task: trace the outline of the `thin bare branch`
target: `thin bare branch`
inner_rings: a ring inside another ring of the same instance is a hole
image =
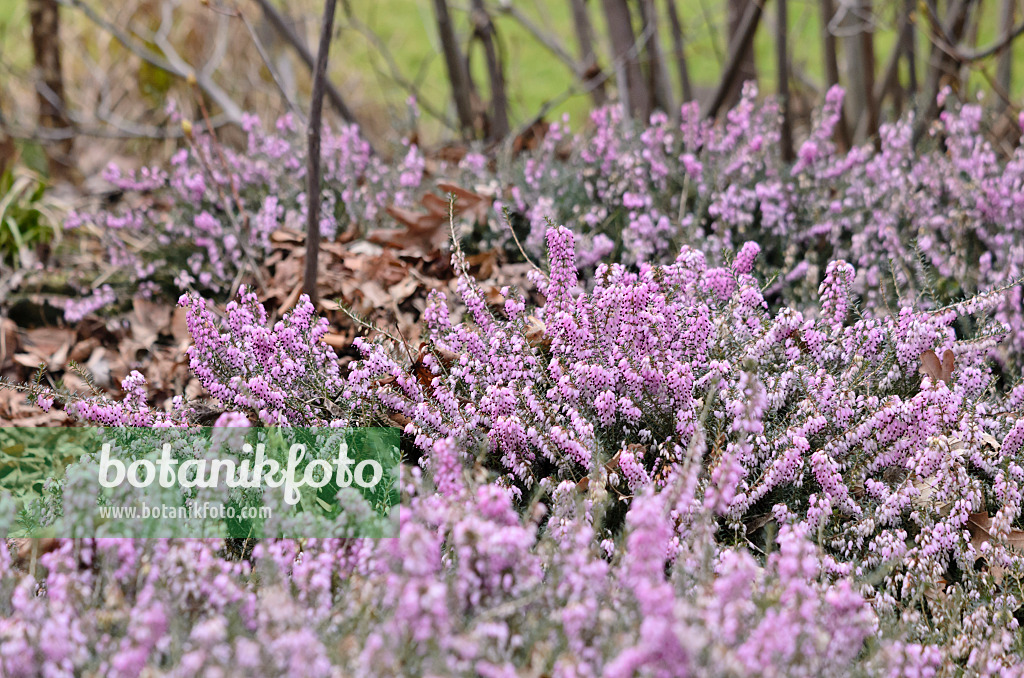
[[[484,49],[490,86],[490,94],[489,139],[494,140],[501,140],[509,134],[508,107],[503,69],[495,44],[495,28],[482,0],[473,0],[471,17],[474,28],[474,37],[480,41]]]
[[[320,241],[320,227],[319,220],[321,188],[320,183],[322,113],[328,57],[333,30],[336,0],[325,0],[316,65],[313,76],[313,84],[307,135],[308,148],[307,155],[307,219],[306,254],[303,284],[303,290],[313,304],[317,303],[318,256]]]
[[[471,93],[472,85],[466,62],[457,42],[454,27],[448,9],[447,0],[434,0],[435,17],[453,96],[460,125],[465,135],[472,136],[475,127],[473,114]]]
[[[726,99],[740,68],[743,57],[747,47],[751,44],[762,14],[764,0],[751,0],[737,32],[737,37],[731,48],[727,63],[715,92],[707,106],[703,115],[708,118],[716,117]]]
[[[685,52],[685,45],[683,37],[683,26],[674,0],[667,0],[665,2],[670,24],[673,43],[673,49],[680,85],[681,96],[684,102],[693,100],[693,92]]]
[[[790,106],[788,61],[787,38],[787,0],[776,0],[777,17],[776,26],[776,37],[778,80],[778,94],[782,111],[781,136],[780,141],[783,160],[788,163],[794,160],[792,121]]]
[[[294,50],[309,70],[314,71],[314,58],[304,40],[294,32],[285,17],[273,6],[269,0],[254,0],[260,7],[267,21]],[[324,85],[326,95],[332,106],[347,123],[355,123],[356,119],[348,105],[336,87],[328,81]]]

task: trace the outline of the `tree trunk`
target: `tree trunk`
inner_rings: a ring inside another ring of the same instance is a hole
[[[757,75],[752,40],[745,43],[741,34],[744,18],[752,4],[762,5],[765,0],[728,0],[728,50],[730,54],[742,44],[742,48],[739,54],[738,68],[723,105],[727,108],[732,108],[740,99],[743,84],[749,80],[757,81]]]
[[[638,4],[642,21],[642,35],[644,39],[644,50],[647,57],[649,69],[649,83],[652,95],[652,106],[670,114],[674,107],[673,98],[667,70],[660,43],[657,10],[654,0],[640,0]]]
[[[777,40],[778,95],[780,101],[782,117],[780,143],[783,160],[787,163],[791,163],[795,159],[793,146],[792,123],[790,107],[787,38],[788,31],[787,20],[787,0],[776,0],[777,18]]]
[[[833,0],[819,0],[822,24],[823,48],[824,64],[827,84],[829,88],[839,84],[839,76],[836,39],[830,27],[832,21],[835,15]],[[837,123],[835,133],[837,145],[841,151],[847,151],[851,146],[847,120],[844,107],[840,112],[840,118]]]
[[[31,28],[31,38],[36,72],[35,76],[38,106],[38,122],[43,131],[53,138],[46,140],[44,145],[51,175],[55,178],[70,179],[73,173],[73,161],[71,154],[73,147],[73,131],[65,107],[65,95],[62,75],[58,0],[28,0]]]
[[[675,0],[666,0],[667,9],[672,35],[674,55],[680,83],[680,90],[683,101],[687,102],[693,100],[693,93],[685,53],[685,44],[683,38],[683,27],[676,7]]]
[[[626,0],[601,0],[606,17],[620,93],[619,95],[629,113],[643,123],[647,123],[651,110],[651,97],[645,81],[638,57],[630,10]]]
[[[590,89],[590,95],[595,107],[603,106],[608,101],[604,82],[600,80],[603,76],[594,47],[594,29],[584,0],[570,0],[573,22],[579,48],[582,78],[583,84],[587,87],[596,82]]]
[[[996,81],[1003,90],[999,109],[1005,110],[1007,103],[1003,97],[1009,100],[1012,96],[1012,77],[1013,43],[1011,40],[1000,52],[997,64]],[[1013,27],[1015,19],[1016,0],[1002,0],[1001,19],[1004,29],[1003,34],[1003,40],[1009,39],[1009,34]]]
[[[847,74],[847,87],[846,106],[848,118],[856,124],[854,140],[859,142],[873,135],[877,128],[877,110],[874,99],[875,64],[874,60],[873,37],[867,25],[871,10],[871,0],[854,0],[844,15],[840,25],[848,35],[844,39]]]
[[[473,136],[475,127],[472,106],[471,90],[472,86],[466,61],[459,48],[451,18],[448,11],[447,0],[434,0],[435,13],[440,39],[460,126],[466,136]]]
[[[488,136],[491,141],[498,141],[503,139],[509,134],[508,109],[503,69],[495,47],[494,38],[495,31],[493,23],[483,4],[483,0],[473,0],[473,12],[474,34],[481,42],[484,48],[490,84],[490,114],[488,124]]]
[[[937,97],[945,78],[956,78],[959,67],[959,62],[938,44],[933,44],[930,52],[928,72],[923,93],[924,99],[919,106],[923,112],[916,124],[913,139],[914,143],[920,140],[928,126],[939,112]],[[939,29],[944,34],[955,44],[960,41],[966,28],[971,0],[951,0],[946,16]]]

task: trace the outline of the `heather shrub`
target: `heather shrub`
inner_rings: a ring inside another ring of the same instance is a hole
[[[506,287],[497,301],[473,279],[458,245],[451,251],[457,299],[435,291],[422,315],[424,343],[414,348],[381,336],[356,340],[363,357],[342,370],[323,339],[328,327],[306,299],[275,324],[246,287],[220,318],[202,296],[184,295],[190,335],[189,366],[210,395],[208,403],[174,399],[162,410],[148,404],[142,374],[130,375],[121,401],[34,386],[26,390],[44,408],[58,401],[85,422],[111,426],[261,425],[324,426],[401,425],[409,464],[398,540],[261,540],[243,560],[218,542],[174,541],[115,547],[104,541],[69,542],[41,559],[42,587],[24,578],[0,591],[0,666],[10,675],[34,675],[26,653],[63,675],[136,673],[146,666],[170,673],[338,675],[1019,675],[1022,560],[1020,550],[1024,386],[1004,387],[1020,377],[1022,248],[1016,211],[1023,167],[1020,149],[1003,161],[985,140],[979,107],[946,110],[924,146],[911,146],[912,117],[882,128],[880,146],[837,155],[831,141],[842,93],[833,89],[792,167],[777,156],[777,110],[748,87],[739,106],[716,128],[687,106],[678,121],[658,115],[642,130],[625,129],[616,108],[595,111],[591,130],[574,138],[556,123],[535,152],[493,163],[475,152],[439,171],[496,199],[478,226],[479,246],[511,249],[504,212],[528,226],[526,255],[547,254],[549,272],[534,271],[531,290]],[[277,227],[300,225],[305,199],[295,179],[304,167],[286,120],[274,136],[251,125],[247,152],[232,152],[197,132],[166,174],[154,169],[120,183],[168,199],[167,213],[151,205],[94,215],[116,261],[130,262],[141,279],[165,269],[129,236],[159,224],[157,245],[188,252],[179,287],[225,292]],[[362,150],[356,129],[330,140],[323,230],[374,223],[389,204],[412,205],[425,189],[423,158],[413,146],[393,170]],[[69,317],[94,311],[112,296],[104,288],[69,309]],[[50,644],[43,630],[60,625],[64,643]]]
[[[699,248],[713,265],[724,265],[728,254],[749,240],[762,247],[757,271],[773,283],[764,292],[769,305],[801,308],[812,301],[830,260],[844,259],[856,267],[853,288],[867,314],[909,305],[934,309],[1003,285],[1024,276],[1018,205],[1024,170],[1020,147],[1003,156],[987,141],[981,106],[949,104],[922,144],[912,146],[913,115],[881,127],[879,149],[867,145],[839,154],[831,140],[843,99],[840,88],[830,91],[812,129],[799,145],[796,164],[786,165],[778,153],[778,108],[772,100],[758,102],[756,89],[751,85],[721,126],[703,119],[694,103],[682,107],[678,120],[658,113],[643,127],[630,127],[617,108],[596,109],[586,130],[574,137],[564,122],[553,123],[536,150],[489,160],[471,149],[459,162],[437,162],[429,173],[494,198],[490,209],[471,216],[475,247],[502,249],[510,258],[519,256],[506,215],[522,234],[529,255],[543,255],[548,224],[567,223],[576,234],[586,287],[598,262],[609,258],[628,264],[671,264],[683,244]],[[72,213],[66,226],[97,225],[112,262],[122,264],[143,292],[152,291],[153,279],[168,287],[224,294],[255,275],[254,262],[268,249],[270,233],[280,228],[304,228],[304,143],[287,116],[269,133],[253,117],[246,120],[247,148],[230,149],[196,128],[167,168],[153,167],[131,175],[112,167],[107,178],[133,198],[92,213]],[[386,207],[412,208],[425,192],[433,191],[424,156],[414,145],[402,147],[394,164],[371,155],[356,127],[346,127],[324,138],[325,173],[321,230],[330,239],[342,228],[368,229],[386,224]],[[1011,329],[1003,348],[994,354],[1012,380],[1019,370],[1014,356],[1024,347],[1019,287],[1012,289],[993,313]],[[102,290],[68,308],[71,318],[112,302],[113,291]]]
[[[557,492],[546,527],[516,511],[508,491],[469,480],[452,496],[438,494],[414,472],[407,482],[402,531],[396,540],[264,540],[245,561],[225,558],[216,540],[69,540],[39,559],[39,584],[29,575],[5,577],[0,595],[0,667],[7,676],[134,675],[156,670],[165,675],[335,676],[350,675],[794,675],[883,675],[916,671],[936,676],[949,658],[945,649],[894,637],[871,641],[882,623],[850,579],[824,580],[818,551],[799,529],[784,528],[764,564],[744,550],[716,548],[706,521],[695,519],[690,530],[675,531],[671,514],[692,504],[694,484],[674,475],[670,491],[640,497],[632,504],[622,538],[598,545],[586,505],[570,485]],[[0,545],[0,563],[12,567],[7,547]],[[1006,660],[1005,653],[985,656],[994,666]]]
[[[598,267],[592,292],[578,293],[572,233],[562,228],[548,231],[550,276],[535,276],[547,303],[528,316],[521,294],[507,289],[503,317],[491,313],[469,275],[459,281],[467,318],[454,324],[440,295],[425,315],[430,340],[415,365],[402,364],[402,353],[384,344],[362,344],[367,358],[352,367],[345,397],[401,415],[441,493],[452,492],[463,464],[482,460],[516,496],[550,492],[566,481],[612,506],[665,483],[666,474],[695,450],[705,457],[697,494],[701,506],[718,516],[719,538],[728,543],[762,539],[768,522],[810,533],[825,550],[821,565],[829,574],[872,578],[875,609],[895,614],[913,600],[928,608],[931,594],[955,583],[958,615],[970,615],[979,604],[1009,629],[1017,628],[1012,613],[1022,592],[1000,573],[1021,568],[1020,556],[1004,539],[1019,520],[1022,472],[1016,410],[1023,390],[996,396],[987,354],[1007,328],[989,318],[1004,294],[996,291],[928,312],[905,307],[891,317],[858,317],[852,305],[853,267],[841,260],[829,265],[817,309],[770,311],[751,272],[758,247],[747,243],[727,268],[707,266],[702,254],[684,247],[674,264],[629,271],[620,265]],[[921,375],[921,354],[932,350],[956,356],[951,375]],[[995,537],[983,546],[967,537],[973,514],[992,512]],[[959,339],[952,324],[967,315],[982,332]]]
[[[443,674],[660,675],[687,671],[699,675],[944,675],[958,670],[985,675],[1017,664],[1021,560],[1010,539],[1020,516],[1021,426],[1015,416],[1024,388],[998,395],[986,355],[1007,328],[989,317],[1004,293],[997,291],[928,312],[907,307],[889,317],[860,317],[853,303],[854,268],[841,260],[829,266],[814,307],[770,310],[754,273],[759,247],[746,243],[725,267],[709,266],[702,254],[685,247],[672,265],[600,266],[589,291],[580,290],[573,234],[554,227],[547,232],[550,273],[532,276],[546,303],[528,310],[522,290],[505,290],[501,310],[494,312],[454,251],[465,318],[454,318],[439,294],[425,313],[427,343],[410,362],[405,349],[381,341],[360,343],[367,356],[342,376],[321,340],[323,328],[306,302],[273,327],[248,291],[219,319],[195,297],[184,297],[193,339],[190,366],[210,390],[219,423],[358,425],[406,417],[405,433],[423,455],[407,476],[398,540],[263,540],[240,562],[217,541],[74,542],[40,558],[45,596],[33,596],[30,578],[4,591],[0,656],[9,675],[34,675],[25,653],[68,674],[135,672],[148,665],[184,675],[216,668],[256,675]],[[162,413],[148,407],[139,374],[122,400],[74,396],[67,407],[89,421],[128,425],[189,425],[204,408],[178,400]],[[953,371],[921,374],[923,351],[954,354]],[[53,624],[69,630],[58,648],[42,639]],[[987,539],[972,539],[972,522],[988,511]],[[953,323],[972,316],[978,335],[959,337]],[[32,398],[62,400],[69,395],[33,385]],[[151,619],[143,625],[98,620]]]
[[[112,206],[101,206],[96,210],[71,212],[64,228],[96,227],[108,260],[124,269],[133,288],[141,282],[144,290],[197,290],[222,296],[238,288],[240,282],[259,278],[259,263],[271,246],[270,234],[279,229],[305,230],[307,196],[304,191],[305,139],[289,114],[277,121],[274,131],[265,131],[256,116],[246,116],[243,126],[248,139],[244,148],[234,149],[185,120],[188,144],[172,157],[168,167],[148,167],[128,172],[112,164],[103,176],[122,197]],[[407,205],[423,176],[423,157],[415,145],[409,146],[403,162],[394,167],[375,157],[355,126],[345,126],[336,131],[325,129],[322,137],[323,181],[320,230],[329,239],[351,223],[372,224],[382,218],[385,205]],[[117,300],[110,291],[106,304]]]

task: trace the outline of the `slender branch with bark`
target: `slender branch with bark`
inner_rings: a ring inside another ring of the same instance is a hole
[[[620,98],[626,105],[628,111],[641,122],[647,122],[651,111],[651,97],[640,66],[630,10],[626,0],[601,0],[606,18],[613,54],[613,58],[618,66],[616,70]]]
[[[855,124],[853,137],[856,142],[872,136],[877,129],[878,113],[874,96],[875,68],[874,45],[872,28],[869,24],[872,13],[871,0],[851,0],[844,5],[838,21],[839,29],[844,33],[844,49],[846,56],[847,86],[846,107],[850,121]]]
[[[654,0],[639,0],[638,7],[640,11],[642,31],[644,38],[644,48],[649,69],[649,84],[653,106],[671,114],[674,107],[673,99],[667,70],[661,48],[659,35],[657,10]]]
[[[681,96],[684,102],[691,101],[694,97],[685,52],[685,45],[683,37],[683,26],[678,13],[675,0],[665,0],[666,8],[669,19],[673,44],[673,49],[680,85]]]
[[[473,0],[472,9],[472,20],[474,27],[474,35],[481,43],[484,49],[490,86],[490,112],[488,130],[490,141],[499,141],[509,134],[508,105],[503,69],[495,44],[495,28],[482,0]]]
[[[313,81],[309,120],[307,130],[307,223],[305,268],[303,282],[303,290],[313,304],[317,304],[318,257],[320,241],[320,229],[319,220],[321,187],[320,182],[322,114],[328,56],[333,29],[336,0],[326,0]]]
[[[39,127],[45,130],[71,130],[71,123],[65,112],[63,103],[65,98],[61,62],[61,45],[59,31],[59,6],[57,0],[29,0],[32,50],[34,55]],[[73,135],[64,139],[46,144],[44,146],[51,176],[67,179],[71,177],[73,167],[71,156],[73,145]]]
[[[942,21],[938,15],[938,10],[934,0],[926,0],[930,26],[932,30],[929,66],[921,104],[924,112],[918,119],[914,129],[913,140],[915,144],[923,137],[925,131],[939,112],[937,97],[944,78],[955,77],[962,62],[953,45],[959,42],[966,28],[972,0],[952,0],[947,11],[946,20]]]
[[[905,0],[905,6],[902,16],[904,28],[900,38],[900,46],[905,55],[908,74],[907,91],[911,97],[916,96],[918,90],[915,19],[916,15],[915,9],[917,4],[915,0]]]
[[[602,75],[594,47],[594,29],[584,0],[570,0],[574,28],[576,35],[580,53],[580,59],[579,76],[585,85],[588,81],[594,80]],[[590,94],[595,107],[603,106],[607,99],[603,78],[598,84],[590,89]]]
[[[433,0],[435,16],[450,83],[452,88],[452,94],[461,128],[465,136],[472,136],[475,128],[471,94],[472,86],[466,61],[458,45],[453,24],[448,9],[447,0]]]
[[[836,38],[831,27],[835,14],[835,8],[832,0],[819,0],[820,13],[822,24],[823,51],[826,81],[830,88],[839,84],[839,75]],[[836,141],[841,152],[847,150],[851,147],[849,130],[844,107],[840,111],[840,117],[836,126]]]
[[[295,33],[287,19],[277,10],[269,0],[254,0],[260,7],[266,20],[277,32],[286,43],[290,45],[309,70],[314,71],[314,58],[302,38]],[[332,106],[343,119],[350,124],[356,122],[355,116],[339,91],[329,81],[325,81],[324,86],[326,95]]]
[[[794,159],[792,120],[790,105],[787,38],[787,0],[776,0],[777,17],[776,36],[778,84],[778,95],[780,103],[782,116],[780,144],[783,161],[790,164]]]
[[[996,72],[996,80],[1004,92],[1010,92],[1012,83],[1012,70],[1013,52],[1011,44],[1011,27],[1015,18],[1016,8],[1016,0],[1002,0],[1001,15],[1001,20],[1006,29],[1003,38],[1006,42],[1006,46],[1000,51]],[[1000,107],[1005,109],[1005,103]]]
[[[757,69],[752,42],[743,41],[745,20],[748,15],[752,5],[757,4],[763,5],[766,0],[724,0],[727,7],[727,14],[728,44],[730,52],[738,45],[742,48],[739,53],[738,73],[731,80],[724,104],[725,108],[731,108],[740,100],[743,84],[747,81],[757,81]]]
[[[745,14],[735,34],[736,38],[731,44],[727,62],[715,91],[704,112],[704,116],[708,118],[716,117],[736,83],[746,51],[752,46],[754,36],[762,14],[764,0],[750,0]]]

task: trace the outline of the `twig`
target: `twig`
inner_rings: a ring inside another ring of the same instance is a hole
[[[433,3],[438,31],[445,60],[453,98],[461,127],[465,136],[472,136],[475,127],[471,99],[471,91],[472,87],[471,78],[465,60],[458,46],[452,21],[448,11],[447,0],[434,0]]]
[[[402,73],[394,57],[383,40],[364,23],[353,14],[346,14],[347,23],[373,46],[378,55],[382,58],[388,69],[388,77],[396,84],[415,96],[417,104],[421,109],[441,122],[444,126],[453,131],[458,131],[458,126],[442,111],[433,106],[422,96],[420,87],[416,82],[408,80]]]
[[[751,0],[737,32],[737,38],[731,51],[720,81],[710,102],[704,112],[704,118],[712,118],[716,117],[731,89],[735,77],[738,72],[747,47],[752,41],[762,14],[763,4],[768,0]]]
[[[246,28],[264,64],[268,70],[273,81],[278,90],[288,105],[299,117],[302,122],[305,122],[305,116],[300,107],[287,90],[265,47],[248,19],[237,5],[235,8],[235,16],[240,19]]]
[[[791,106],[789,88],[788,58],[787,43],[787,0],[776,0],[777,18],[777,35],[776,42],[777,48],[778,90],[782,112],[781,135],[780,141],[783,160],[787,163],[793,162],[794,156]]]
[[[312,96],[307,134],[308,149],[307,166],[307,218],[306,255],[303,288],[313,306],[317,303],[318,254],[320,241],[319,212],[321,199],[320,191],[321,137],[322,111],[328,56],[333,29],[336,0],[326,0],[321,29],[316,65],[314,72]]]
[[[503,67],[495,46],[495,29],[490,17],[485,8],[482,0],[473,0],[471,18],[474,28],[474,37],[480,41],[484,49],[487,68],[490,83],[491,107],[489,125],[489,135],[491,139],[497,141],[506,137],[509,133],[508,110]]]
[[[284,17],[268,0],[254,0],[260,7],[265,17],[278,33],[295,51],[303,62],[310,70],[314,70],[314,58],[302,39],[293,31]],[[347,123],[355,123],[356,119],[339,91],[329,82],[325,82],[324,86],[326,94],[332,106]]]
[[[505,219],[506,225],[509,229],[518,248],[525,260],[527,262],[536,270],[542,272],[538,265],[534,262],[525,251],[511,223],[510,213],[507,207],[503,211],[503,215]]]

